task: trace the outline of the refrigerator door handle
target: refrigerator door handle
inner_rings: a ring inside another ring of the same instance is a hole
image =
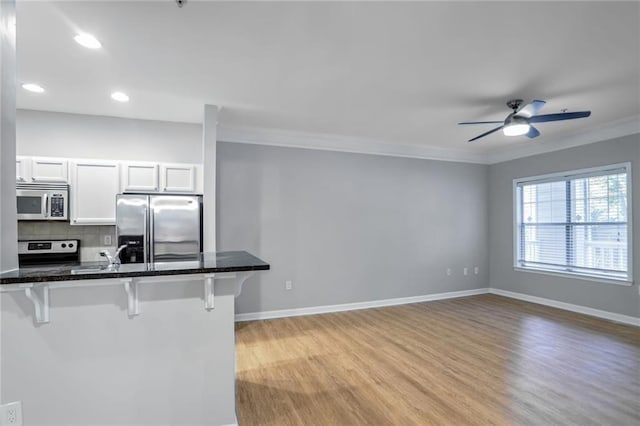
[[[154,260],[154,209],[150,207],[149,212],[149,237],[148,241],[149,249],[149,258],[148,262],[153,264]],[[145,222],[147,216],[145,214]]]
[[[148,208],[144,207],[143,218],[143,232],[144,234],[143,241],[149,241],[148,236]],[[146,264],[147,263],[149,262],[147,244],[143,244],[143,260]]]

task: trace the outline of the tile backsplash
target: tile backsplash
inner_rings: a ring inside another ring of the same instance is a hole
[[[81,241],[80,246],[81,250],[80,255],[82,261],[94,261],[104,259],[97,254],[102,250],[108,250],[113,251],[115,244],[115,226],[71,226],[68,222],[42,221],[18,221],[18,240],[24,240],[47,239],[77,239]],[[104,236],[111,236],[112,245],[104,245]]]

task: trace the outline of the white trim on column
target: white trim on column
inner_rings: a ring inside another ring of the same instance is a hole
[[[202,158],[203,168],[202,186],[203,196],[203,216],[202,220],[203,224],[203,251],[208,252],[216,252],[216,168],[218,113],[218,107],[214,105],[204,105],[203,123],[202,130]]]
[[[489,288],[474,289],[425,295],[360,302],[341,304],[289,309],[239,314],[235,315],[235,322],[270,319],[299,316],[348,311],[373,308],[408,304],[462,297],[489,293]]]
[[[640,326],[640,318],[611,312],[573,304],[558,301],[550,299],[494,288],[489,288],[489,293],[506,297],[543,305],[596,317],[630,325]]]

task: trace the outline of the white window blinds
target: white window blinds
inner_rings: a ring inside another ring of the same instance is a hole
[[[553,175],[516,181],[516,267],[567,273],[603,278],[631,281],[630,202],[630,166],[626,164],[557,175]]]

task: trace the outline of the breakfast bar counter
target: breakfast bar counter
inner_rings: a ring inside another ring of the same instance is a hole
[[[175,275],[209,274],[232,272],[267,270],[271,267],[267,263],[245,251],[226,251],[228,252],[201,253],[197,260],[171,262],[137,263],[114,265],[110,266],[102,262],[84,262],[75,264],[32,266],[0,274],[0,285],[31,283],[90,280],[116,278],[153,277]]]
[[[3,345],[21,347],[3,358],[3,377],[12,386],[2,389],[13,398],[22,401],[32,424],[47,424],[47,419],[56,416],[65,419],[66,424],[91,424],[97,413],[108,417],[114,410],[112,403],[103,403],[103,394],[113,395],[117,406],[125,406],[133,395],[137,410],[130,413],[128,424],[204,424],[221,425],[237,423],[235,412],[236,363],[234,318],[236,297],[240,294],[243,283],[252,276],[257,286],[261,281],[258,272],[270,269],[269,264],[244,251],[203,253],[193,261],[109,265],[97,262],[31,267],[0,274],[0,299],[2,303]],[[81,413],[74,410],[58,411],[69,399],[91,408]],[[47,401],[43,409],[30,410],[38,401]],[[44,358],[58,360],[55,368]],[[65,383],[65,393],[59,390],[59,383]],[[120,424],[114,416],[110,424]]]

